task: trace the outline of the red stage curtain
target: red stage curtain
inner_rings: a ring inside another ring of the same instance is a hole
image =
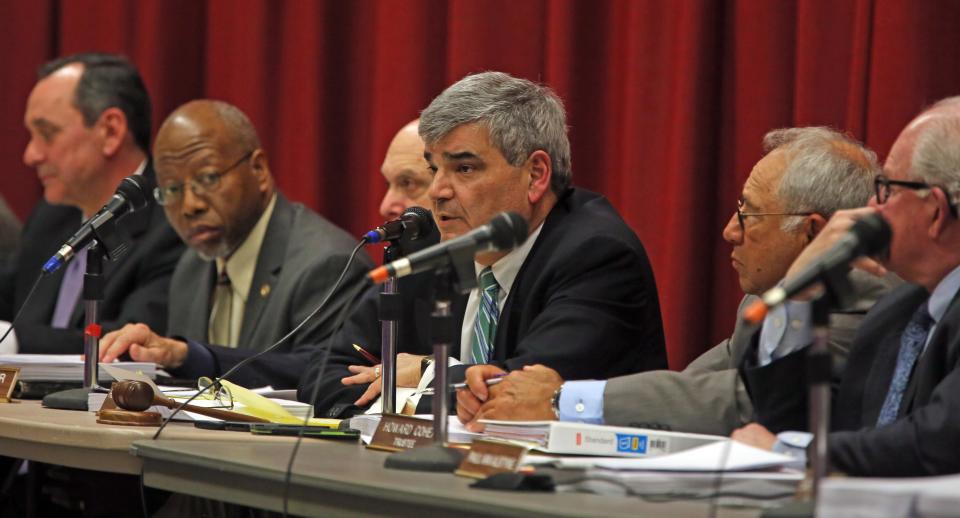
[[[192,98],[209,97],[227,100],[243,108],[258,126],[281,189],[355,233],[378,222],[377,207],[384,188],[378,168],[390,137],[447,85],[470,72],[496,69],[548,83],[564,98],[569,112],[575,184],[607,194],[647,246],[657,275],[672,367],[679,368],[730,331],[739,291],[728,261],[729,248],[720,235],[743,181],[760,155],[760,137],[771,128],[798,125],[828,125],[847,130],[884,155],[902,126],[925,104],[960,91],[960,2],[945,0],[701,0],[362,0],[358,1],[254,0],[35,0],[0,3],[0,108],[0,165],[6,176],[0,190],[21,217],[27,214],[41,193],[34,174],[19,161],[27,138],[22,126],[23,107],[39,63],[58,55],[87,50],[120,51],[140,66],[154,99],[154,127],[177,105]]]

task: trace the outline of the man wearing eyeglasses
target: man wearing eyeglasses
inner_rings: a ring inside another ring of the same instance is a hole
[[[960,430],[960,336],[960,222],[955,209],[960,191],[960,96],[941,101],[912,121],[895,141],[885,165],[885,173],[876,180],[876,193],[867,208],[837,212],[814,242],[795,261],[787,275],[800,271],[846,234],[856,219],[877,212],[891,225],[892,235],[888,253],[878,259],[862,259],[854,265],[875,275],[890,270],[909,282],[880,300],[863,321],[854,340],[839,391],[834,394],[828,460],[835,469],[857,476],[917,476],[960,472],[960,449],[956,448]],[[807,430],[806,390],[801,383],[805,349],[775,346],[765,355],[763,339],[758,350],[751,350],[745,357],[744,377],[757,410],[758,422],[735,432],[733,438],[758,446],[803,455],[810,435],[792,432],[774,436],[770,431]]]
[[[458,417],[472,429],[481,429],[478,419],[555,419],[717,434],[727,434],[750,420],[753,408],[736,371],[737,366],[756,331],[742,324],[739,315],[757,296],[777,284],[793,261],[821,229],[829,216],[839,209],[863,206],[871,194],[873,179],[879,169],[873,153],[856,142],[826,128],[797,128],[772,131],[764,137],[765,156],[756,164],[745,184],[735,210],[723,231],[723,238],[734,247],[730,257],[746,296],[741,303],[732,336],[701,355],[682,372],[658,370],[598,381],[565,382],[555,371],[543,366],[529,366],[506,377],[500,384],[486,388],[485,380],[502,372],[489,366],[473,367],[467,373],[469,389],[458,392]],[[858,320],[888,286],[867,275],[859,275],[853,280],[856,291],[853,302],[831,316],[831,349],[840,359],[844,356]],[[762,333],[777,337],[792,323],[787,315],[781,314],[762,329]]]
[[[72,261],[56,272],[40,280],[31,298],[27,297],[44,264],[81,225],[111,199],[123,177],[141,173],[148,184],[154,184],[154,173],[148,157],[150,126],[150,98],[136,67],[120,56],[97,53],[85,53],[60,58],[43,65],[38,72],[38,81],[28,97],[24,119],[30,138],[23,154],[23,163],[36,170],[45,197],[35,207],[24,226],[18,249],[0,274],[0,334],[8,329],[10,321],[20,312],[16,327],[0,347],[1,352],[79,354],[83,351],[84,310],[81,302],[87,250],[79,250]],[[120,217],[118,226],[129,237],[127,254],[116,261],[103,262],[104,294],[99,310],[100,324],[104,330],[116,329],[129,322],[142,321],[161,330],[165,328],[168,284],[183,247],[167,223],[160,208],[153,205]]]
[[[134,324],[103,337],[100,360],[109,362],[126,352],[135,360],[157,362],[179,377],[219,376],[242,360],[266,348],[292,331],[293,335],[274,351],[238,370],[228,379],[249,387],[294,388],[312,348],[334,330],[336,317],[352,297],[359,282],[372,263],[362,250],[344,277],[342,284],[318,314],[297,327],[318,307],[346,265],[355,241],[345,232],[302,205],[289,202],[275,187],[268,161],[252,123],[238,108],[220,101],[202,100],[184,104],[170,115],[159,130],[154,146],[158,185],[153,195],[165,210],[168,220],[189,248],[180,260],[171,282],[168,339],[142,324]]]

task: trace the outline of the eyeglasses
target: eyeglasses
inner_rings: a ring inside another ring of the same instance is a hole
[[[892,180],[884,175],[878,175],[874,180],[876,198],[878,204],[884,204],[890,198],[891,192],[891,186],[897,186],[919,191],[932,189],[934,186],[921,182]]]
[[[251,157],[255,150],[251,150],[230,166],[220,171],[200,173],[189,179],[188,183],[193,194],[197,196],[204,196],[217,190],[220,184],[221,177],[225,175],[240,165]],[[158,204],[164,206],[179,203],[183,198],[185,183],[177,183],[161,187],[154,188],[153,194]]]
[[[814,214],[814,212],[801,212],[777,213],[743,212],[744,201],[742,197],[737,200],[737,207],[736,212],[741,232],[745,232],[745,223],[744,218],[750,216],[750,217],[771,216],[808,216]]]

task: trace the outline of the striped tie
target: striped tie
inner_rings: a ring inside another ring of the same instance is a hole
[[[479,278],[480,298],[480,303],[473,329],[473,334],[471,348],[471,359],[473,364],[484,364],[488,362],[491,356],[499,315],[498,304],[499,286],[490,267],[486,267],[480,274]]]

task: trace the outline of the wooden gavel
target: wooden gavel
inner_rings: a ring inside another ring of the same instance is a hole
[[[133,380],[124,380],[113,384],[112,397],[116,405],[121,409],[140,412],[156,405],[173,409],[179,407],[178,403],[160,393],[156,392],[152,386],[146,382]],[[234,421],[264,423],[269,422],[265,419],[227,410],[189,405],[185,405],[182,410],[227,421]]]

